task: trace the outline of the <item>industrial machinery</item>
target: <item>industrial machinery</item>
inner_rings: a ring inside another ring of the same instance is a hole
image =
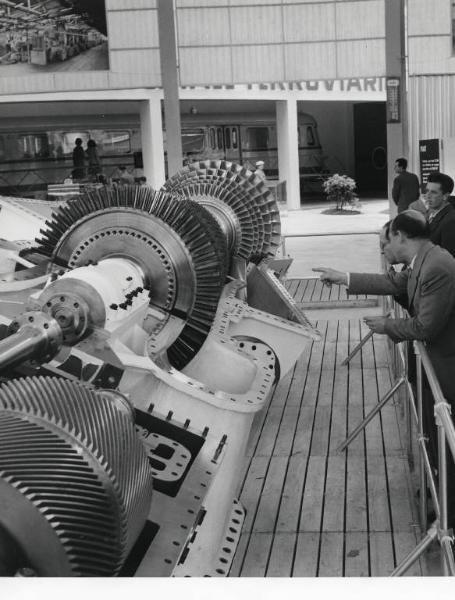
[[[268,189],[253,173],[237,165],[221,161],[206,161],[186,167],[157,191],[140,186],[103,187],[58,206],[33,244],[17,256],[18,269],[6,276],[0,274],[0,402],[0,485],[5,502],[0,504],[0,570],[1,574],[163,576],[226,576],[241,532],[243,510],[236,497],[253,416],[264,407],[278,379],[291,369],[307,344],[321,338],[292,300],[274,272],[274,257],[280,241],[279,211]],[[11,245],[3,253],[11,263]]]

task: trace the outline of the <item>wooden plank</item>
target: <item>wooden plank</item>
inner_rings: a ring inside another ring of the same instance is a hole
[[[383,456],[369,456],[367,466],[368,498],[368,510],[369,530],[374,532],[377,531],[391,531],[391,522],[389,508],[387,480],[384,460]]]
[[[347,531],[345,538],[345,570],[344,575],[347,577],[365,577],[369,576],[368,545],[368,535],[366,531],[359,531],[355,532]]]
[[[298,288],[302,280],[298,279],[287,279],[284,284],[285,287],[289,294],[295,299],[295,295]]]
[[[349,319],[349,352],[351,352],[357,345],[360,341],[360,332],[359,323],[358,319]],[[356,368],[361,369],[361,353],[357,352],[351,359],[349,363],[350,369]]]
[[[348,450],[347,474],[346,485],[346,532],[367,531],[367,505],[366,482],[364,457],[351,456],[350,450]]]
[[[323,532],[344,532],[345,490],[346,464],[346,458],[344,454],[340,455],[329,456],[328,460],[324,498],[324,507],[322,527]]]
[[[406,458],[387,456],[387,473],[389,488],[392,518],[392,525],[395,534],[399,532],[409,532],[417,523],[417,510],[413,505],[412,492],[409,470]]]
[[[320,532],[303,532],[297,534],[297,543],[292,575],[294,577],[317,577],[318,560],[320,536]]]
[[[331,406],[317,404],[316,408],[313,432],[311,448],[311,456],[317,456],[324,457],[328,454],[329,442],[330,425],[332,413]]]
[[[307,302],[311,300],[314,290],[316,282],[316,280],[308,280],[308,282],[306,286],[302,297],[300,301],[301,302]]]
[[[320,377],[324,348],[324,343],[313,344],[313,348],[308,368],[307,378],[305,383],[304,394],[304,403],[307,405],[315,405],[319,390]],[[327,321],[318,321],[318,327],[323,337],[323,341],[325,338],[325,333],[327,326]]]
[[[390,531],[384,532],[370,532],[369,540],[370,542],[370,568],[372,577],[382,577],[389,576],[394,569],[393,552],[393,544],[392,535]]]
[[[321,535],[320,555],[318,569],[318,577],[343,577],[344,539],[344,534],[341,532],[322,532]]]
[[[288,460],[287,457],[272,457],[269,466],[253,526],[253,532],[273,532],[275,528],[276,518],[282,493]]]
[[[314,456],[310,456],[308,463],[308,468],[305,483],[302,506],[301,506],[299,531],[320,531],[325,480],[326,460],[324,457]]]
[[[284,377],[277,383],[275,390],[269,403],[274,406],[281,406],[286,403],[289,392],[289,390],[296,372],[296,368],[294,367],[288,371]]]
[[[300,412],[295,434],[293,449],[293,454],[299,454],[308,455],[310,452],[310,448],[315,414],[313,405],[307,406],[304,404]]]
[[[398,454],[403,453],[404,441],[401,440],[396,411],[394,404],[394,399],[390,399],[382,411],[382,417],[384,440],[386,454]],[[390,376],[388,369],[378,369],[377,371],[378,389],[379,397],[383,398],[393,385]]]
[[[299,416],[300,408],[292,405],[285,407],[276,440],[275,447],[273,453],[276,456],[290,456],[294,440],[296,428]]]
[[[298,530],[300,510],[307,466],[308,455],[303,453],[294,454],[290,457],[286,474],[280,505],[279,507],[276,528],[278,532],[295,532]]]
[[[287,399],[287,405],[291,404],[300,406],[305,386],[313,349],[315,346],[321,344],[317,341],[316,343],[306,344],[302,354],[297,362]]]
[[[365,428],[366,449],[368,455],[376,455],[383,456],[383,445],[382,422],[381,414],[377,413]],[[378,391],[375,371],[370,369],[362,371],[363,381],[365,407],[364,411],[366,415],[378,404]]]
[[[228,577],[239,577],[241,572],[245,556],[248,546],[250,538],[250,532],[244,532],[242,531],[239,542],[237,546],[236,550],[231,567],[229,572]]]
[[[397,565],[411,552],[415,549],[419,540],[417,539],[415,534],[411,532],[399,531],[394,531],[394,542]],[[424,562],[424,559],[419,559],[406,571],[405,575],[406,577],[419,576],[423,576],[423,568],[420,561]]]
[[[276,438],[280,426],[283,410],[283,406],[271,406],[268,412],[255,452],[256,455],[261,455],[272,456]]]
[[[354,431],[359,424],[363,421],[364,415],[362,403],[363,398],[362,391],[362,382],[361,371],[356,370],[350,371],[349,378],[349,384],[348,427],[349,434]],[[351,442],[348,447],[351,456],[356,455],[360,457],[364,457],[365,450],[364,435],[364,431],[361,431]]]
[[[273,539],[271,552],[266,574],[267,577],[290,577],[292,574],[292,569],[296,540],[296,533],[284,533],[276,532]]]
[[[250,537],[249,544],[244,559],[241,571],[239,576],[246,577],[265,577],[268,562],[270,549],[273,539],[273,534],[269,533],[252,533]]]
[[[239,500],[246,512],[246,514],[242,530],[244,532],[250,531],[253,523],[266,475],[269,461],[269,457],[258,456],[253,458],[244,483],[242,487]]]

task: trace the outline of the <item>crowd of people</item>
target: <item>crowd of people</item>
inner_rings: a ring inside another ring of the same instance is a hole
[[[454,181],[449,175],[439,172],[429,173],[422,196],[417,176],[407,171],[407,159],[401,158],[395,162],[396,177],[393,184],[392,196],[397,208],[397,216],[383,226],[380,238],[381,248],[389,268],[385,273],[346,273],[325,267],[315,268],[323,282],[329,285],[336,283],[346,285],[350,294],[364,294],[391,295],[407,310],[407,316],[402,318],[390,316],[366,317],[365,322],[372,332],[387,335],[394,343],[407,341],[409,346],[408,359],[408,374],[411,382],[415,384],[415,365],[411,341],[418,340],[424,342],[446,401],[455,415],[455,314],[455,210],[451,202],[451,194],[454,188]],[[437,431],[434,412],[434,401],[425,375],[423,381],[423,427],[427,437],[430,461],[437,477],[438,466]],[[448,526],[455,529],[455,464],[449,455],[447,463]],[[431,510],[427,516],[430,523],[436,516]]]

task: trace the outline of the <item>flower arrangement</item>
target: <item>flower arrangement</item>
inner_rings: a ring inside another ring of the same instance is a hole
[[[345,175],[340,175],[337,173],[323,182],[323,188],[327,196],[327,200],[336,202],[336,210],[342,211],[346,205],[357,205],[358,201],[358,198],[354,191],[356,187],[356,182],[351,178]]]

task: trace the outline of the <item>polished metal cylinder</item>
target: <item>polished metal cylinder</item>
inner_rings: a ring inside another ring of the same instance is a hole
[[[7,367],[13,367],[23,363],[29,360],[39,360],[39,362],[46,362],[52,358],[58,351],[61,346],[62,340],[62,336],[61,329],[55,319],[47,316],[42,313],[33,311],[25,313],[11,323],[9,329],[10,335],[0,341],[0,372]]]

